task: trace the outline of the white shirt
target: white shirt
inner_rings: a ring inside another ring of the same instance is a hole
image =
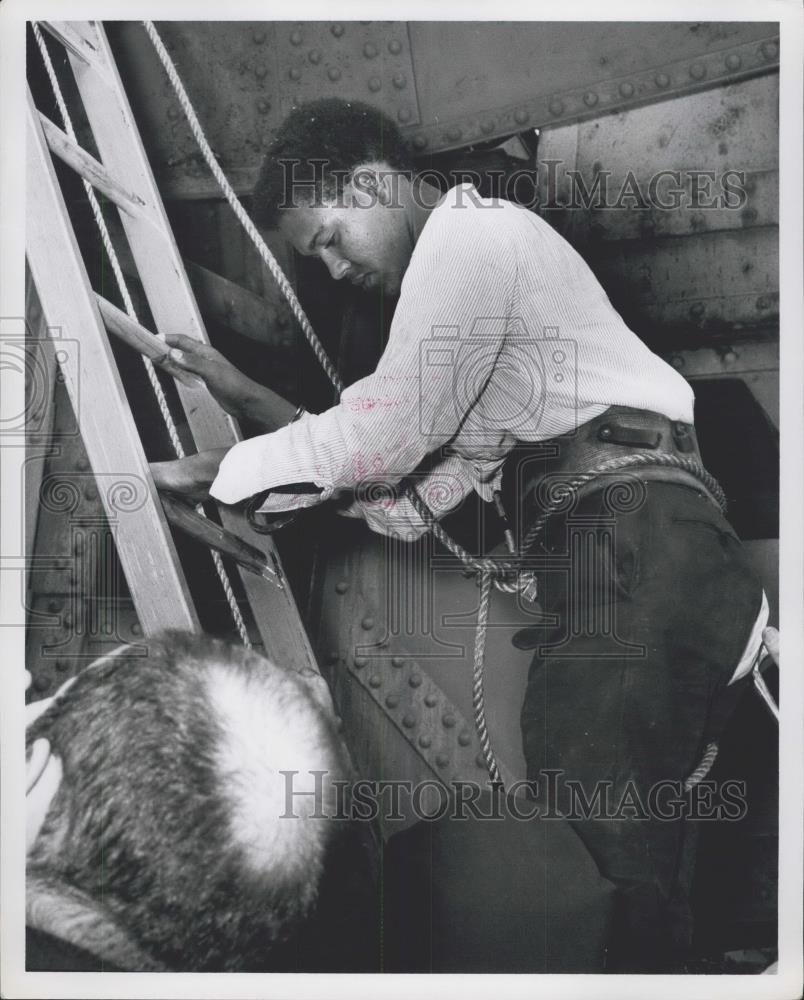
[[[681,375],[648,349],[625,324],[582,257],[546,222],[526,209],[502,200],[482,199],[469,184],[452,188],[430,214],[417,241],[401,287],[387,346],[374,373],[347,387],[338,404],[318,416],[310,414],[280,430],[239,443],[225,456],[211,490],[212,497],[233,504],[259,492],[289,483],[312,482],[322,490],[316,494],[273,494],[259,509],[274,512],[319,503],[344,490],[356,490],[356,501],[344,514],[364,517],[374,530],[413,539],[426,529],[406,498],[394,499],[376,483],[397,484],[431,454],[429,473],[411,477],[437,517],[452,509],[474,488],[488,500],[500,477],[502,462],[517,441],[532,442],[563,435],[615,405],[652,410],[678,421],[693,423],[693,391]]]

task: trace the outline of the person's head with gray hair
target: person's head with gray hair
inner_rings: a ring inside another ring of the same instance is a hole
[[[94,899],[108,915],[106,937],[113,940],[116,926],[131,939],[130,955],[141,949],[141,966],[182,970],[272,969],[272,954],[298,930],[314,910],[327,854],[340,825],[313,816],[332,813],[333,780],[349,780],[350,765],[323,680],[275,665],[258,654],[209,637],[168,633],[147,641],[147,656],[135,656],[135,646],[85,669],[27,730],[27,744],[44,737],[60,760],[64,774],[28,856],[28,921],[52,930],[72,919],[70,899]],[[287,782],[283,771],[295,771],[294,792],[316,791],[313,771],[326,772],[316,795],[294,795],[293,818],[285,818]]]

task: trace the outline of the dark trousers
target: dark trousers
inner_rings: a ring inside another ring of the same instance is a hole
[[[683,782],[697,766],[707,744],[717,738],[747,681],[727,687],[761,605],[761,585],[748,565],[738,538],[712,502],[694,488],[669,482],[631,483],[631,487],[602,489],[582,498],[573,510],[552,519],[538,553],[545,558],[540,578],[540,602],[553,623],[530,631],[535,651],[520,719],[529,780],[540,782],[540,796],[552,781],[559,810],[568,816],[601,870],[619,889],[617,929],[608,952],[611,971],[668,971],[691,940],[688,894],[694,857],[691,823],[672,818],[672,788],[659,782]],[[607,796],[596,812],[595,793]]]

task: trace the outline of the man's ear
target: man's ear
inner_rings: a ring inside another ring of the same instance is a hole
[[[393,170],[374,163],[364,164],[356,168],[352,175],[351,184],[359,203],[368,205],[376,203],[386,206],[392,203],[394,192]]]

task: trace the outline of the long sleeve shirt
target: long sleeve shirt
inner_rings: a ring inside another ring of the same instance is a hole
[[[581,257],[548,223],[524,208],[500,199],[482,199],[469,184],[452,188],[430,214],[415,245],[402,285],[386,348],[374,373],[347,387],[338,404],[318,415],[309,414],[280,430],[239,443],[225,456],[210,492],[226,504],[290,483],[311,482],[321,490],[315,494],[270,494],[260,510],[274,512],[323,502],[340,491],[355,490],[355,503],[345,513],[362,515],[374,530],[413,539],[426,529],[407,499],[381,487],[399,483],[431,455],[429,472],[413,480],[437,517],[456,507],[473,487],[488,500],[506,456],[517,441],[534,442],[565,434],[616,404],[652,410],[688,424],[693,422],[693,392],[684,378],[651,351],[628,328]]]

